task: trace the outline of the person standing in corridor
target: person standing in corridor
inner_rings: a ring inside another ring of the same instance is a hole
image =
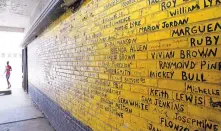
[[[10,73],[12,70],[11,66],[9,65],[9,61],[7,61],[6,69],[5,70],[7,83],[8,85],[8,90],[11,86],[11,85],[9,81],[10,75],[12,73]]]

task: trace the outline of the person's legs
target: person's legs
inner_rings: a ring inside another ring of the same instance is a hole
[[[9,89],[11,86],[11,85],[9,81],[10,75],[6,75],[6,76],[8,87]]]

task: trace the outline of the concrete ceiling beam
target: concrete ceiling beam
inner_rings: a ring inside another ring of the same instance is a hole
[[[11,32],[16,32],[23,33],[25,29],[24,28],[12,27],[0,26],[0,31]]]

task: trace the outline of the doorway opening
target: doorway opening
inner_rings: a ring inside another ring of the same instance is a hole
[[[22,88],[22,49],[20,46],[21,43],[24,37],[24,33],[12,32],[7,32],[1,31],[0,34],[0,86],[0,90],[4,90],[8,88],[5,71],[6,66],[6,62],[9,61],[9,64],[12,68],[11,74],[10,76],[11,90],[15,89]]]

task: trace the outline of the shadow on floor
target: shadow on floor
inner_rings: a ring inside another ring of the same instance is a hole
[[[14,88],[16,89],[12,89],[12,94],[10,95],[6,95],[0,96],[0,105],[1,103],[0,110],[0,131],[54,131],[54,130],[50,125],[48,121],[44,118],[44,116],[39,110],[32,102],[29,96],[20,88]]]

